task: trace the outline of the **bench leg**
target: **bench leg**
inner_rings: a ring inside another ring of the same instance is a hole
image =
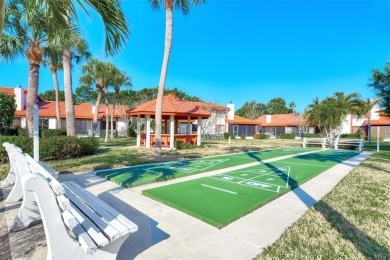
[[[15,177],[14,185],[6,200],[4,201],[7,203],[13,203],[17,202],[22,199],[23,195],[22,178],[25,174],[30,172],[29,167],[27,162],[24,158],[23,154],[17,154],[13,156],[13,158],[10,163],[15,167],[13,167],[14,173],[14,179]]]

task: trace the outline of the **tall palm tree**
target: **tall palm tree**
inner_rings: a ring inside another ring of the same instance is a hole
[[[72,69],[72,59],[71,42],[68,38],[68,34],[60,33],[58,28],[67,28],[71,24],[77,24],[77,15],[75,3],[79,4],[86,13],[86,6],[90,7],[99,14],[104,24],[106,35],[106,39],[105,50],[108,55],[113,55],[119,52],[121,48],[126,42],[129,35],[129,31],[127,26],[127,22],[121,8],[121,0],[73,0],[68,1],[48,0],[28,0],[37,3],[45,7],[45,19],[51,21],[48,25],[48,33],[50,39],[57,38],[61,38],[64,44],[63,61],[65,102],[66,116],[67,134],[71,136],[76,136],[73,96],[71,67]]]
[[[168,66],[172,43],[173,17],[173,7],[174,7],[180,10],[185,14],[188,14],[190,5],[198,5],[206,2],[206,0],[150,0],[152,7],[158,9],[160,6],[160,2],[164,3],[166,18],[165,23],[166,21],[165,42],[164,53],[159,83],[158,89],[158,93],[156,103],[155,126],[155,138],[156,136],[155,144],[156,154],[159,155],[161,154],[161,134],[162,106],[162,102],[164,91]]]
[[[367,121],[368,119],[367,132],[367,138],[369,143],[371,143],[371,111],[375,105],[379,104],[379,100],[377,99],[367,99],[367,101],[363,103],[363,110],[366,115]]]
[[[62,54],[62,50],[54,46],[46,46],[43,50],[44,56],[48,59],[43,61],[43,65],[48,65],[52,75],[55,93],[56,111],[56,119],[57,123],[55,128],[60,129],[62,128],[60,112],[59,97],[59,85],[57,71],[62,68],[62,60],[61,58]]]
[[[29,136],[33,136],[33,108],[37,101],[37,97],[39,80],[39,69],[43,54],[42,51],[42,45],[47,41],[47,29],[46,22],[43,15],[44,13],[43,9],[36,5],[22,0],[17,0],[13,1],[7,1],[5,11],[4,32],[0,37],[0,53],[4,60],[11,60],[22,54],[24,51],[29,63],[29,69],[26,117]]]
[[[59,103],[59,87],[57,74],[57,70],[63,68],[63,60],[62,62],[63,54],[63,48],[64,50],[63,42],[59,38],[50,40],[48,45],[43,49],[44,55],[48,60],[43,63],[45,65],[49,64],[52,75],[55,89],[56,97],[56,108],[57,128],[61,130],[61,123]],[[84,59],[89,59],[91,53],[87,51],[88,46],[84,38],[74,30],[66,33],[68,33],[69,42],[71,45],[72,58],[76,64],[80,63]]]
[[[112,110],[111,115],[111,123],[110,140],[113,141],[114,137],[113,131],[114,133],[113,126],[114,122],[113,121],[113,117],[115,112],[115,108],[117,104],[118,100],[118,96],[120,89],[120,87],[125,85],[126,86],[130,87],[132,85],[131,82],[131,78],[127,76],[126,76],[125,72],[122,72],[118,70],[114,73],[112,80],[112,85],[114,88],[114,92],[115,92]]]

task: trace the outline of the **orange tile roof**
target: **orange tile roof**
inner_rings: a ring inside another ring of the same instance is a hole
[[[219,110],[230,110],[230,108],[228,107],[217,104],[212,103],[202,102],[188,101],[194,104],[196,106],[198,106],[202,108],[208,110],[206,109]]]
[[[371,118],[371,125],[374,126],[382,126],[389,125],[390,127],[390,116],[386,115],[382,110],[379,115],[379,120],[372,120]],[[368,125],[368,119],[366,119],[365,122],[366,125]]]
[[[304,120],[302,116],[294,114],[274,114],[269,116],[271,116],[271,122],[267,123],[266,120],[266,115],[264,115],[256,119],[259,124],[260,125],[264,127],[269,127],[288,126],[295,126],[300,125],[298,124]]]
[[[14,95],[14,88],[0,87],[0,92],[3,93],[10,95]]]
[[[171,115],[185,117],[189,116],[196,117],[209,118],[211,114],[207,111],[199,106],[194,105],[192,102],[182,100],[178,98],[172,93],[164,96],[163,95],[162,115],[164,116]],[[156,109],[155,111],[156,105],[156,99],[145,103],[130,109],[126,112],[130,115],[155,115]]]
[[[249,119],[235,115],[233,120],[227,119],[224,121],[230,124],[234,124],[249,125],[257,125],[259,124],[258,121]]]
[[[55,118],[56,116],[55,101],[38,101],[39,111],[39,116],[42,117]],[[78,105],[74,105],[75,111],[75,119],[93,119],[92,108],[92,104],[88,103],[82,103]],[[124,115],[129,107],[121,105],[121,106],[115,106],[114,117],[118,118]],[[106,109],[104,104],[100,104],[99,109],[98,119],[105,118],[105,109]],[[60,112],[61,118],[66,118],[65,107],[65,102],[60,101]],[[20,111],[16,111],[15,116],[26,116],[26,110],[22,110]],[[112,105],[109,105],[110,112],[112,109]]]

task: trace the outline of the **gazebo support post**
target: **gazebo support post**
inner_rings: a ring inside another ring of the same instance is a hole
[[[200,146],[201,144],[201,132],[202,128],[201,130],[202,118],[200,117],[198,117],[198,121],[197,136],[197,146]]]
[[[140,115],[138,115],[137,118],[137,144],[136,142],[138,148],[139,147],[141,146],[141,124]]]
[[[146,148],[150,148],[150,115],[146,115]]]
[[[170,117],[170,149],[173,149],[174,147],[174,143],[175,127],[175,122],[174,117],[172,114]]]
[[[190,133],[191,129],[191,118],[192,117],[188,116],[187,130],[187,134],[191,134],[191,131]]]

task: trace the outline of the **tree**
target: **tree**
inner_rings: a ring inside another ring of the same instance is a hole
[[[371,143],[371,111],[375,105],[379,103],[379,100],[375,99],[367,99],[367,101],[365,102],[363,102],[363,106],[362,108],[364,113],[366,113],[366,117],[368,121],[367,132],[367,138],[369,143]]]
[[[295,109],[296,105],[294,101],[293,101],[289,103],[289,106],[290,110],[289,108],[290,111],[288,112],[293,113],[295,113]]]
[[[29,136],[33,136],[33,108],[37,101],[37,96],[39,80],[39,69],[43,54],[42,51],[42,45],[47,41],[47,25],[44,16],[44,10],[36,4],[21,0],[16,0],[6,2],[4,25],[4,31],[0,38],[0,55],[7,61],[14,59],[19,55],[25,54],[29,63],[28,90],[26,112],[27,125]]]
[[[314,99],[312,104],[310,104],[308,108],[305,112],[305,116],[309,123],[315,125],[320,128],[321,132],[325,133],[328,141],[332,147],[334,139],[338,140],[341,134],[342,129],[342,125],[345,119],[348,114],[353,114],[359,116],[364,115],[363,102],[359,97],[358,93],[353,93],[346,95],[342,92],[336,92],[332,96],[327,98],[320,102],[318,98]]]
[[[377,96],[379,97],[380,101],[381,109],[382,107],[384,112],[389,118],[390,116],[390,62],[387,62],[384,67],[383,72],[382,72],[377,69],[373,69],[372,72],[371,83],[367,85],[373,88]]]
[[[266,105],[262,103],[258,103],[254,100],[253,100],[249,102],[245,102],[243,106],[236,111],[236,113],[239,117],[240,116],[250,119],[255,119],[267,113],[267,109]]]
[[[118,99],[118,95],[121,86],[126,86],[130,87],[132,85],[131,82],[131,78],[127,76],[126,76],[125,72],[122,72],[118,70],[114,73],[111,84],[114,88],[115,95],[114,99],[112,112],[111,115],[111,128],[110,139],[112,142],[114,138],[113,129],[113,116],[115,112],[115,106],[117,105]]]
[[[55,101],[56,99],[56,95],[55,90],[48,90],[44,92],[39,94],[39,95],[41,98],[41,99],[49,101]],[[63,101],[65,100],[64,91],[59,91],[58,94],[58,99],[59,101]]]
[[[162,145],[161,140],[162,128],[161,130],[162,110],[162,102],[166,79],[170,54],[172,45],[173,14],[173,6],[180,10],[185,14],[188,14],[190,4],[191,5],[198,5],[205,2],[205,0],[166,0],[162,1],[158,0],[150,0],[152,7],[158,9],[161,1],[165,6],[165,12],[166,16],[165,23],[166,21],[165,42],[164,53],[161,70],[159,83],[158,88],[158,93],[156,103],[156,108],[155,121],[156,125],[155,130],[155,144],[156,154],[159,155],[161,154],[161,147]]]
[[[108,140],[108,133],[109,113],[108,90],[109,86],[116,87],[120,88],[120,86],[125,85],[131,85],[131,79],[125,75],[125,73],[120,71],[113,63],[109,62],[102,62],[95,58],[93,58],[86,63],[82,67],[82,72],[83,74],[80,78],[80,82],[86,86],[90,87],[94,85],[98,91],[95,107],[95,111],[93,121],[93,135],[95,135],[97,126],[98,112],[99,107],[102,93],[104,91],[105,95],[106,115],[106,131],[105,142],[109,141]]]
[[[0,135],[6,134],[11,127],[12,125],[16,109],[16,105],[14,97],[10,95],[4,93],[0,93]]]
[[[268,113],[271,114],[284,114],[289,113],[289,109],[286,106],[286,101],[282,98],[273,98],[267,103]]]

